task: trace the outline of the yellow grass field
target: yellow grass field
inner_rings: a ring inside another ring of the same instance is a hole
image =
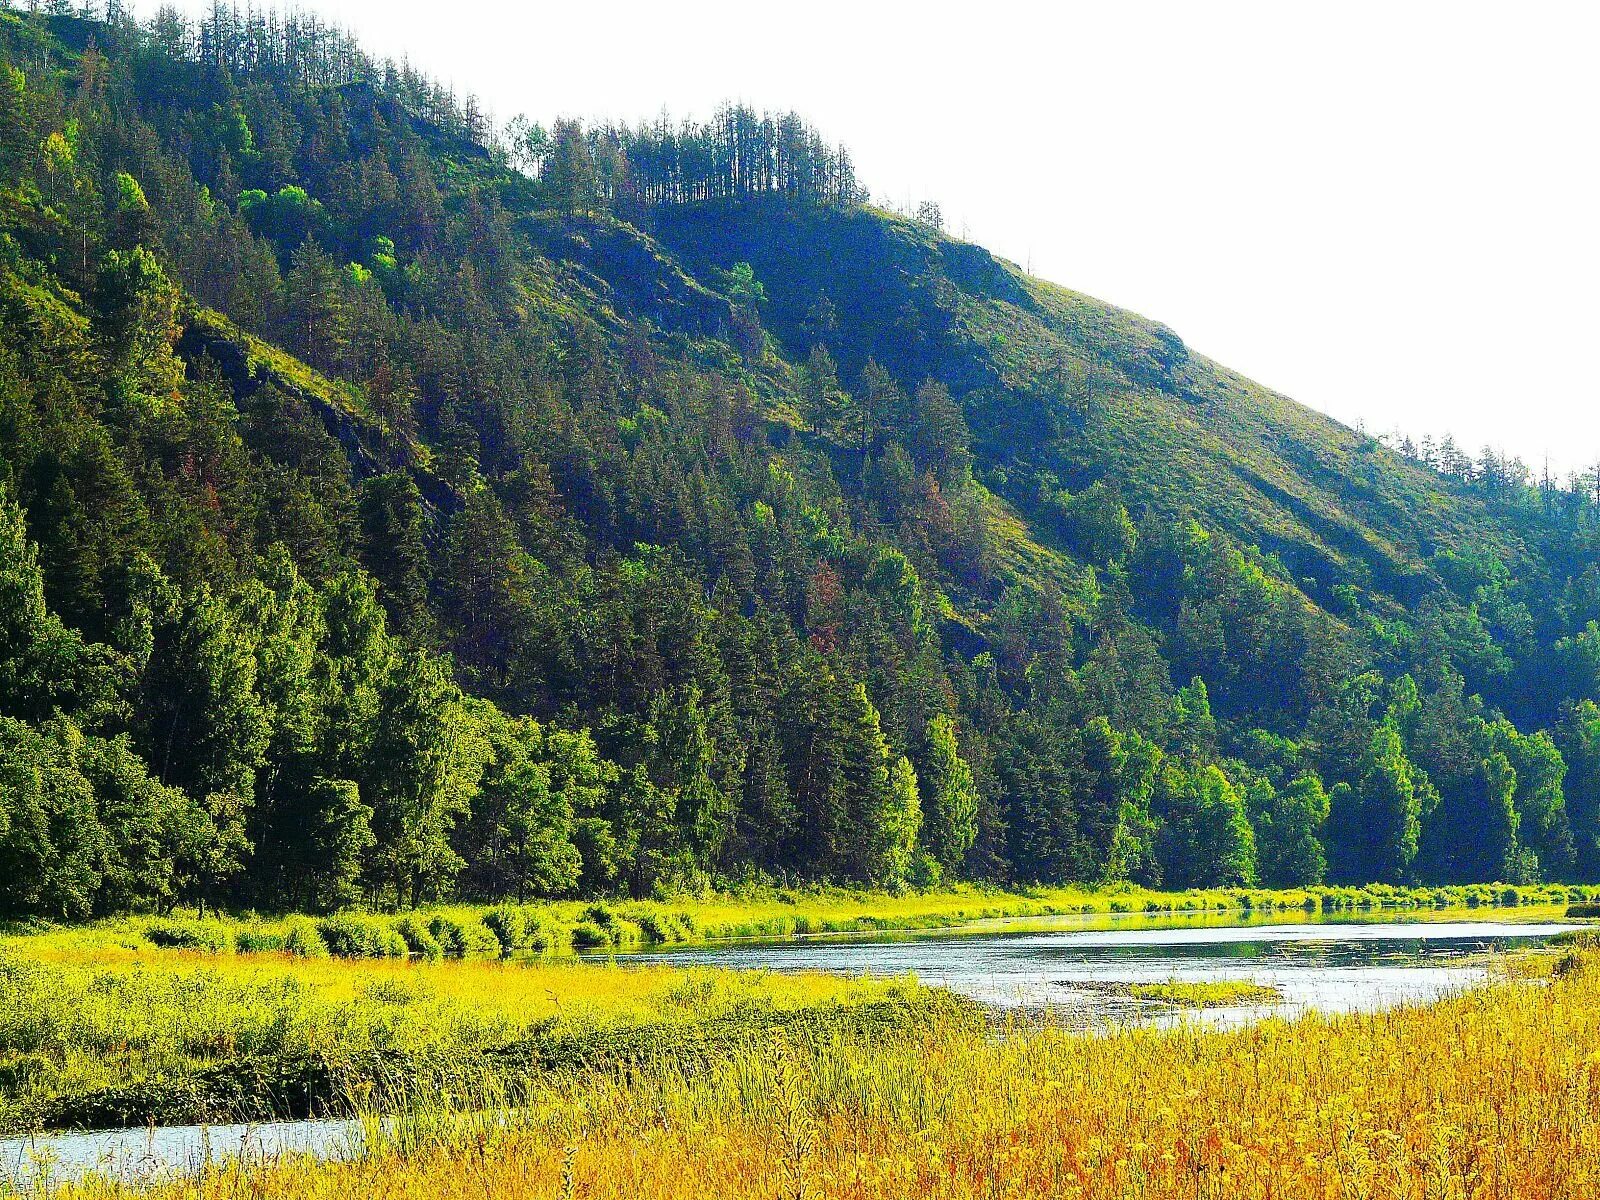
[[[661,1058],[715,1036],[718,1049],[745,1030],[786,1028],[798,1021],[865,1020],[892,1027],[941,997],[909,980],[854,980],[816,972],[788,974],[560,960],[527,962],[300,959],[281,954],[222,955],[79,942],[66,935],[20,939],[0,948],[0,1133],[47,1128],[247,1119],[439,1105],[441,1087],[458,1104],[513,1096],[525,1074],[571,1072],[599,1062]]]
[[[1074,1197],[1188,1200],[1588,1200],[1600,1194],[1600,956],[1585,950],[1558,960],[1551,979],[1512,979],[1427,1007],[1332,1019],[1270,1020],[1247,1030],[1217,1033],[1200,1026],[1088,1036],[1048,1029],[1021,1029],[997,1036],[965,1027],[936,1028],[870,1050],[823,1036],[783,1051],[760,1043],[705,1071],[619,1074],[538,1095],[514,1120],[439,1122],[393,1132],[369,1158],[339,1165],[295,1159],[253,1168],[229,1167],[158,1191],[169,1200],[381,1197],[390,1200],[550,1197],[639,1200],[661,1197]],[[115,1186],[84,1184],[64,1196],[121,1195]]]

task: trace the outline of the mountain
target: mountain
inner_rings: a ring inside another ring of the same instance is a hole
[[[885,885],[1130,879],[1154,886],[1600,878],[1600,525],[1593,480],[1533,481],[1522,464],[1443,445],[1391,448],[1206,360],[1166,327],[1038,279],[937,227],[873,207],[849,160],[797,117],[726,107],[707,124],[490,128],[475,106],[312,19],[217,9],[208,21],[0,13],[0,909],[65,917],[196,902],[278,908],[620,892],[812,879]]]

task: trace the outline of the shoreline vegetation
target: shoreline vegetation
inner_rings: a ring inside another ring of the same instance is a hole
[[[1098,992],[1131,1000],[1180,1009],[1207,1009],[1278,1004],[1283,998],[1281,990],[1276,987],[1257,984],[1242,980],[1189,981],[1169,979],[1155,982],[1135,982],[1118,980],[1072,981],[1061,985],[1077,991]]]
[[[905,979],[848,979],[817,972],[790,974],[637,962],[622,970],[628,948],[766,938],[945,929],[987,921],[1089,917],[1248,919],[1251,915],[1462,910],[1583,903],[1588,889],[1545,886],[1408,890],[1381,887],[1275,892],[1154,893],[1130,888],[1003,893],[966,889],[899,895],[817,890],[609,905],[577,903],[275,918],[123,918],[90,925],[17,929],[0,941],[0,1132],[407,1112],[441,1094],[463,1107],[504,1109],[547,1081],[659,1068],[698,1072],[760,1044],[784,1046],[819,1038],[846,1039],[868,1051],[940,1028],[1008,1026],[981,1005]],[[1251,1001],[1251,997],[1132,991],[1126,995],[1182,1009]]]
[[[414,966],[398,961],[293,959],[281,955],[221,956],[109,946],[69,948],[48,941],[0,951],[0,1135],[57,1130],[404,1114],[437,1104],[472,1110],[517,1108],[531,1086],[663,1067],[690,1072],[762,1040],[776,1044],[821,1035],[867,1042],[909,1036],[933,1019],[945,1026],[986,1021],[982,1006],[907,979],[852,979],[819,972],[775,973],[644,965],[627,969],[584,962],[447,962]]]
[[[1360,887],[1319,887],[1275,890],[1226,888],[1165,892],[1124,885],[1100,888],[1044,887],[1010,891],[965,885],[939,891],[891,893],[829,888],[775,889],[648,901],[611,900],[427,907],[402,913],[344,912],[319,916],[206,915],[126,916],[77,926],[30,922],[8,927],[15,937],[58,939],[70,945],[144,946],[215,953],[283,953],[306,958],[512,958],[855,934],[953,930],[981,922],[1078,916],[1316,914],[1570,906],[1572,917],[1600,911],[1600,886],[1552,884],[1536,885],[1481,884],[1410,888],[1376,884]]]
[[[1221,1031],[1186,1022],[1170,1029],[1115,1028],[1092,1038],[1037,1024],[995,1032],[957,1009],[924,1010],[925,1019],[878,1038],[817,1026],[754,1034],[725,1054],[694,1060],[665,1057],[583,1073],[531,1077],[514,1104],[472,1114],[457,1106],[483,1097],[420,1090],[400,1115],[364,1120],[363,1154],[344,1163],[291,1154],[267,1163],[225,1162],[149,1188],[93,1179],[52,1189],[62,1199],[144,1196],[173,1200],[380,1195],[397,1200],[431,1200],[446,1196],[644,1198],[675,1196],[948,1197],[1070,1195],[1090,1200],[1224,1196],[1239,1200],[1351,1197],[1386,1200],[1423,1195],[1589,1197],[1600,1187],[1600,953],[1582,940],[1496,982],[1429,1005],[1342,1016],[1267,1020],[1244,1030]],[[433,972],[502,970],[490,964],[445,964]],[[398,970],[393,964],[350,963],[343,970]],[[1463,1184],[1461,1191],[1426,1189],[1445,1179]]]

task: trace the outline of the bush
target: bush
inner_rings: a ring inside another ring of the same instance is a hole
[[[436,914],[430,921],[428,927],[446,954],[453,957],[465,957],[500,954],[500,941],[480,920],[464,920],[450,914]]]
[[[571,943],[574,949],[580,950],[610,947],[613,943],[610,932],[593,921],[582,921],[573,927],[571,934]]]
[[[239,952],[254,953],[282,952],[285,948],[286,939],[284,933],[265,927],[252,925],[239,928],[236,933],[236,945]]]
[[[551,930],[538,915],[531,912],[527,915],[524,948],[531,953],[541,954],[549,950],[554,943],[555,937]]]
[[[1571,903],[1566,910],[1566,918],[1593,919],[1600,918],[1600,903],[1590,902]]]
[[[439,961],[444,955],[444,949],[428,927],[416,916],[408,915],[398,919],[394,924],[394,928],[404,941],[410,953],[429,962]]]
[[[330,953],[328,947],[314,922],[303,917],[289,919],[285,926],[284,949],[289,954],[306,958],[327,958]]]
[[[692,941],[695,933],[692,920],[684,913],[654,909],[649,909],[633,914],[633,919],[637,924],[645,941],[660,944]]]
[[[503,905],[487,911],[483,917],[483,923],[498,940],[502,954],[509,955],[526,948],[528,943],[528,921],[523,911],[515,906]]]
[[[909,879],[912,886],[923,891],[933,890],[939,887],[944,878],[944,868],[940,862],[924,851],[919,851],[913,859]]]
[[[322,919],[315,927],[332,955],[348,958],[405,958],[409,952],[406,942],[392,926],[380,918],[343,914]]]
[[[622,916],[604,904],[592,904],[583,912],[581,923],[591,924],[603,930],[610,944],[616,946],[636,945],[643,940],[643,931],[637,922]]]
[[[154,945],[164,948],[194,950],[212,953],[231,953],[235,948],[233,933],[227,925],[219,921],[197,921],[167,920],[152,923],[146,928],[145,936]]]

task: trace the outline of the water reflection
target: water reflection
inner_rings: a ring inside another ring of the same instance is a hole
[[[303,1120],[246,1125],[180,1126],[63,1134],[0,1140],[0,1195],[8,1189],[44,1192],[58,1184],[92,1175],[129,1181],[183,1174],[192,1176],[208,1165],[228,1159],[266,1161],[292,1153],[309,1153],[325,1159],[340,1159],[360,1152],[363,1124],[351,1120]]]
[[[915,975],[925,983],[942,986],[990,1004],[1026,1007],[1067,1006],[1090,1011],[1100,1008],[1122,1020],[1141,1011],[1104,992],[1072,987],[1073,983],[1242,981],[1275,988],[1282,995],[1281,1013],[1359,1011],[1433,999],[1486,978],[1485,954],[1538,943],[1572,927],[1555,921],[1456,920],[1384,922],[1078,929],[885,940],[735,946],[636,956],[649,960],[783,971],[815,969],[850,975]],[[1258,1006],[1233,1012],[1212,1011],[1213,1021],[1261,1015]],[[1153,1005],[1146,1015],[1165,1020],[1165,1010]]]

